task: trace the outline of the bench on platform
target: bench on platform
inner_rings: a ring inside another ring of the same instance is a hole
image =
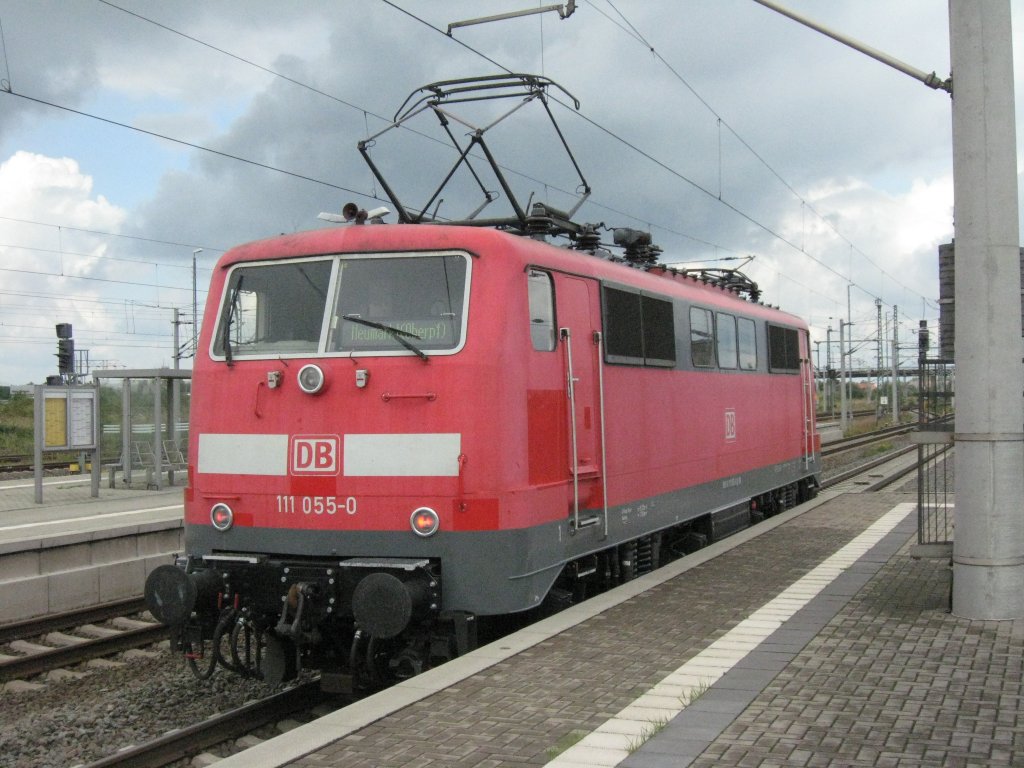
[[[116,473],[120,471],[126,473],[136,470],[145,470],[147,488],[155,488],[156,457],[154,453],[152,443],[145,441],[137,441],[130,444],[129,454],[130,466],[126,464],[124,455],[120,456],[116,462],[104,464],[102,468],[107,471],[109,488],[116,488]],[[187,460],[176,440],[164,440],[162,445],[161,470],[168,472],[168,481],[173,483],[173,472],[178,471],[187,471]]]

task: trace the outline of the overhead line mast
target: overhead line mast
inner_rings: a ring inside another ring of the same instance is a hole
[[[952,75],[945,82],[793,13],[768,0],[754,0],[953,96],[953,77],[958,85],[952,103],[954,198],[954,228],[958,266],[955,293],[958,307],[986,307],[986,311],[958,312],[955,321],[957,382],[955,534],[953,548],[952,613],[968,619],[1004,620],[1024,618],[1024,522],[1019,505],[1024,493],[1024,397],[1020,263],[1011,9],[1008,0],[949,0]]]

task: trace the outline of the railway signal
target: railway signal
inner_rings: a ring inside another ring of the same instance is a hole
[[[69,323],[58,323],[56,326],[56,333],[58,341],[58,349],[57,353],[58,363],[58,370],[61,375],[71,377],[75,376],[74,343],[72,335],[72,325]]]

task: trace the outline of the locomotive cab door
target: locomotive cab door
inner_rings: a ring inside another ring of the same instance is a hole
[[[607,506],[604,422],[603,339],[600,330],[600,307],[597,281],[555,274],[559,345],[562,349],[566,394],[568,400],[569,438],[568,472],[572,485],[572,523],[574,530],[594,526],[607,536]]]
[[[804,469],[810,468],[815,461],[816,454],[820,448],[820,440],[817,434],[816,417],[816,384],[812,361],[810,355],[810,346],[809,333],[805,330],[800,336],[800,342],[801,376],[803,388],[802,406],[803,414],[803,451]]]

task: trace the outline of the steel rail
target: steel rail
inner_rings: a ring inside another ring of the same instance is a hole
[[[296,686],[190,726],[170,732],[144,744],[127,748],[90,764],[84,768],[160,768],[176,761],[191,757],[215,745],[241,736],[278,719],[302,710],[308,710],[331,697],[320,690],[320,680],[316,679]]]
[[[30,637],[82,625],[105,621],[116,617],[139,613],[147,610],[143,597],[136,597],[61,613],[37,617],[0,625],[0,643],[6,643],[12,640]]]
[[[911,473],[919,469],[923,461],[918,461],[890,475],[867,487],[865,490],[869,492],[875,492],[884,488]],[[937,455],[944,455],[952,448],[951,444],[943,447],[940,451],[928,458],[929,461],[934,460]],[[901,452],[901,454],[908,452],[910,448],[917,448],[920,446],[913,446]]]
[[[891,453],[887,453],[872,461],[854,468],[837,474],[821,482],[822,490],[847,481],[881,466],[895,459],[917,450],[918,446],[910,445]],[[916,463],[909,468],[900,471],[902,476],[917,468]],[[874,486],[865,490],[875,490]],[[889,483],[898,478],[894,477]]]
[[[908,433],[917,429],[917,424],[910,425],[899,425],[848,438],[841,439],[822,447],[821,453],[822,457],[832,456],[847,451],[871,445],[877,442],[881,442],[887,438]]]
[[[152,627],[125,630],[116,635],[102,638],[86,639],[78,643],[7,660],[0,662],[0,682],[38,675],[54,669],[69,666],[93,659],[154,643],[166,638],[170,635],[170,629],[162,624],[154,623]]]

